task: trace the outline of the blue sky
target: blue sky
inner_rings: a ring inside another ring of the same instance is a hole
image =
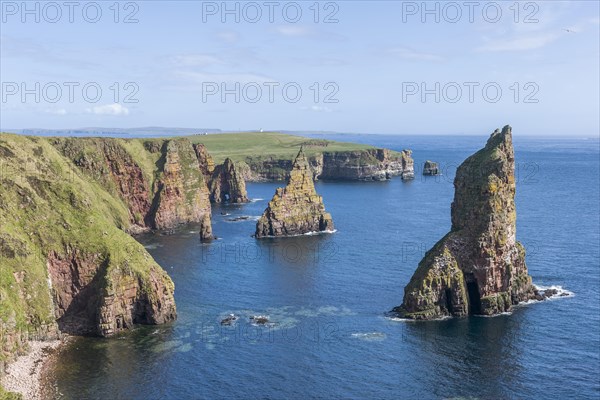
[[[87,2],[76,3],[70,23],[68,9],[59,2],[61,18],[52,6],[33,2],[27,3],[33,14],[24,14],[20,2],[2,2],[1,34],[2,128],[48,128],[165,126],[219,128],[226,130],[253,129],[322,130],[349,132],[416,134],[485,134],[509,122],[517,135],[599,136],[599,36],[599,1],[474,2],[471,10],[461,2],[429,2],[426,7],[435,13],[424,15],[423,2],[333,2],[298,2],[302,15],[296,23],[296,7],[290,2],[273,2],[273,19],[269,19],[269,9],[262,0],[253,4],[229,2],[227,6],[240,12],[223,15],[222,2],[164,1],[120,2],[116,24],[114,2],[98,2],[103,15],[94,23],[96,9]],[[100,87],[102,95],[96,102],[95,88]],[[123,23],[127,15],[138,22]],[[222,89],[230,90],[223,100]],[[23,97],[23,88],[32,92]],[[315,8],[320,10],[315,23]]]

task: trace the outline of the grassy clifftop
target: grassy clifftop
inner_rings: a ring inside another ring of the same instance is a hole
[[[302,145],[307,158],[324,152],[353,151],[372,149],[375,147],[367,145],[310,138],[274,132],[249,132],[242,133],[199,135],[187,137],[194,143],[203,143],[217,163],[221,163],[228,157],[235,161],[244,161],[248,156],[253,157],[266,155],[285,160],[293,160]]]

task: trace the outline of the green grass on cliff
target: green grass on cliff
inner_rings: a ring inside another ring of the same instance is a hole
[[[23,396],[21,394],[10,392],[5,391],[5,390],[0,384],[0,400],[23,400]]]
[[[277,159],[292,160],[298,152],[300,146],[304,146],[304,152],[309,157],[324,152],[367,150],[375,147],[369,145],[332,141],[298,136],[274,132],[248,132],[246,133],[237,133],[197,135],[187,137],[194,143],[202,143],[206,145],[208,151],[217,163],[222,163],[228,157],[235,161],[243,161],[248,157],[272,157]]]
[[[102,180],[91,179],[68,158],[62,155],[52,143],[52,139],[5,134],[0,134],[0,363],[20,349],[21,342],[34,335],[44,334],[45,330],[52,327],[55,319],[46,263],[47,256],[51,251],[63,256],[75,249],[80,254],[96,255],[102,260],[106,260],[106,276],[126,274],[145,278],[152,268],[160,268],[142,246],[122,230],[130,225],[127,205],[118,197],[111,194],[109,188],[101,184]],[[108,277],[104,283],[107,289],[114,283]],[[139,148],[136,144],[131,144],[132,151]],[[82,152],[89,153],[88,148],[83,148]]]

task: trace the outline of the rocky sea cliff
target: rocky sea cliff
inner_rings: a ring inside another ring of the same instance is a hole
[[[140,324],[164,324],[177,318],[173,282],[142,246],[131,235],[153,231],[168,233],[180,224],[199,223],[201,240],[212,240],[211,202],[248,202],[245,180],[279,179],[293,169],[290,160],[272,158],[261,163],[248,163],[226,159],[221,163],[215,162],[208,149],[197,138],[140,139],[45,137],[0,134],[0,264],[0,375],[16,354],[26,351],[28,341],[55,339],[65,334],[78,335],[111,336]],[[398,153],[382,149],[323,152],[305,161],[303,173],[308,177],[326,179],[381,180],[400,175],[406,180],[413,176],[413,163],[409,151]],[[323,222],[326,230],[334,225]]]

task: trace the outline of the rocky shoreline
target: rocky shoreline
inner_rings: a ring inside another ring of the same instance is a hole
[[[48,376],[47,373],[48,367],[54,355],[58,352],[60,347],[67,343],[68,337],[62,340],[40,341],[29,341],[29,350],[26,354],[18,356],[14,361],[8,364],[4,375],[0,379],[1,386],[8,392],[17,393],[21,395],[24,400],[41,400],[47,397],[48,384],[46,384]]]

